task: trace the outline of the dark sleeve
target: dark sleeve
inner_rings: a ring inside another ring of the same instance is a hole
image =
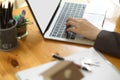
[[[120,58],[120,34],[115,32],[111,32],[103,30],[98,34],[98,35],[94,45],[94,48],[100,51],[104,52],[113,56],[116,57]]]

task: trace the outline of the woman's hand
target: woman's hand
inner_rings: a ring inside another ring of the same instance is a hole
[[[81,35],[91,40],[96,40],[97,35],[98,35],[101,30],[100,30],[89,22],[85,19],[79,18],[81,19],[73,18],[68,18],[66,22],[66,28],[67,26],[66,30],[69,32],[73,32]]]

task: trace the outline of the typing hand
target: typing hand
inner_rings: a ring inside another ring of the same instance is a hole
[[[101,30],[100,30],[96,27],[90,23],[90,22],[85,19],[81,19],[80,17],[80,19],[74,18],[68,18],[66,22],[66,28],[67,26],[66,31],[69,32],[73,32],[77,34],[79,34],[91,40],[96,40],[97,35],[98,35]],[[72,27],[71,28],[71,26],[72,26]]]

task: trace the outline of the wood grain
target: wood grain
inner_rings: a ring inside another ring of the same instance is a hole
[[[116,22],[116,26],[114,31],[120,33],[120,18],[119,16]]]
[[[25,9],[27,12],[26,18],[28,18],[31,23],[32,21],[32,24],[30,24],[27,26],[28,36],[25,38],[21,40],[18,40],[18,45],[14,50],[6,52],[2,51],[0,51],[0,80],[16,80],[16,79],[15,75],[17,71],[18,71],[32,67],[43,64],[44,63],[54,60],[51,56],[53,53],[57,53],[61,55],[61,56],[65,56],[69,55],[73,53],[79,52],[80,51],[85,49],[83,48],[88,48],[92,46],[88,46],[82,45],[69,43],[56,41],[43,39],[43,38],[40,33],[39,28],[38,30],[37,26],[34,21],[33,17],[32,17],[30,12],[28,8],[29,7],[23,7],[25,8],[16,9],[13,14],[15,15],[21,12],[21,10]],[[119,59],[112,57],[108,55],[104,54],[107,59],[111,61],[120,71],[120,64],[119,66],[120,61]]]

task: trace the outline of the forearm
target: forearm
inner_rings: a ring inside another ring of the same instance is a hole
[[[114,32],[110,32],[108,31],[102,30],[98,35],[95,42],[94,47],[94,48],[98,50],[109,54],[116,57],[120,58],[120,34]]]

